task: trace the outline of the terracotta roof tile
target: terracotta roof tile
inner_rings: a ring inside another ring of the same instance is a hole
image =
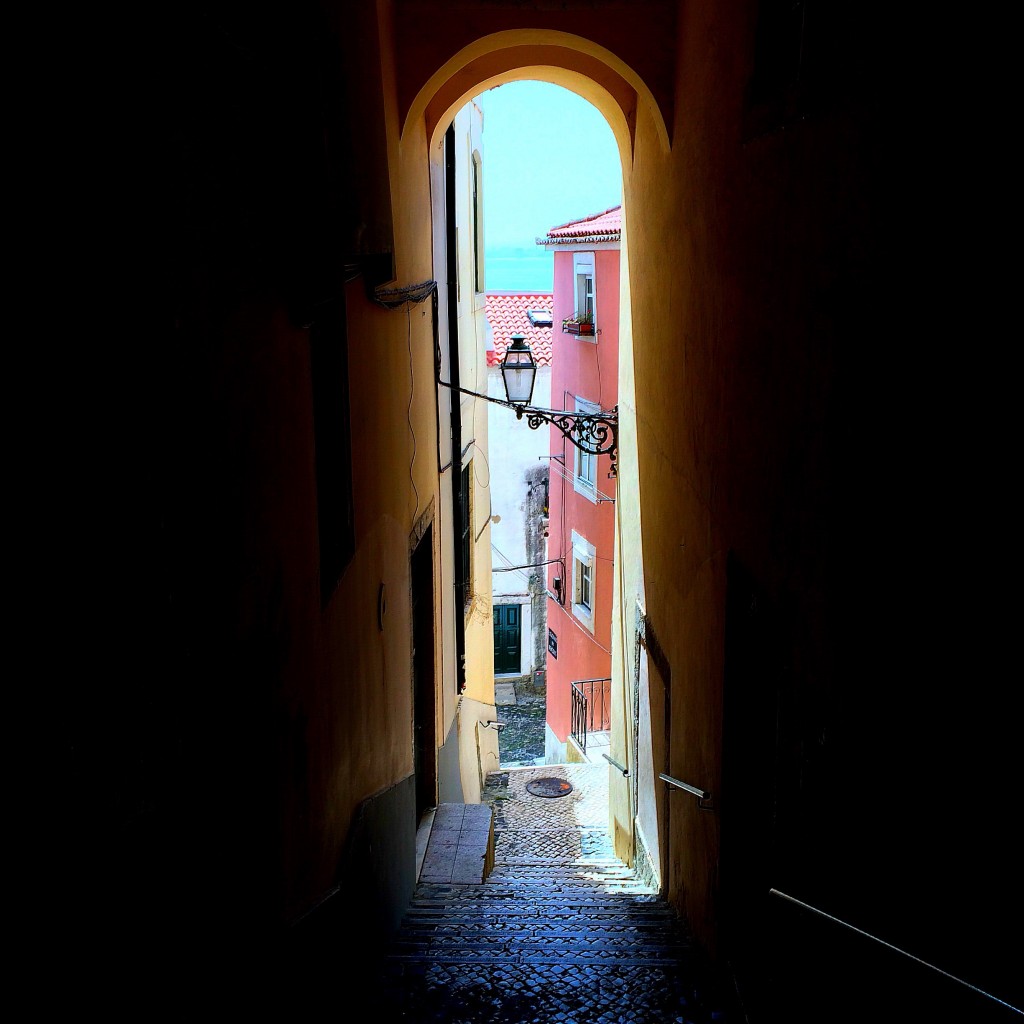
[[[551,228],[543,239],[537,239],[537,244],[551,244],[569,242],[580,240],[596,240],[619,241],[621,234],[621,204],[607,210]]]
[[[551,321],[552,293],[530,293],[488,292],[486,296],[486,316],[490,329],[494,347],[489,347],[486,354],[488,366],[499,365],[504,357],[512,334],[523,334],[532,351],[535,362],[541,366],[550,366],[552,351],[552,326],[538,326],[530,319],[529,310],[543,311]]]

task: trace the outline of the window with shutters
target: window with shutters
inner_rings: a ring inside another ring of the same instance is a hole
[[[592,634],[594,631],[594,573],[596,549],[586,539],[574,530],[572,534],[573,554],[573,597],[572,608],[573,614]]]
[[[578,252],[573,254],[574,274],[574,319],[591,325],[587,331],[579,330],[579,337],[590,342],[596,342],[596,315],[594,281],[594,252]]]
[[[574,489],[596,503],[597,499],[596,476],[597,456],[582,450],[578,446],[574,446],[575,456],[574,476],[573,481]],[[600,412],[600,407],[596,404],[577,397],[575,404],[576,412],[590,414],[596,414]]]

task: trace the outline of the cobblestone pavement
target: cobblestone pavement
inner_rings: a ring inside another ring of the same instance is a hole
[[[545,751],[546,697],[542,695],[517,694],[514,703],[504,704],[498,710],[498,718],[506,724],[499,736],[500,768],[531,766],[543,763]]]
[[[505,770],[489,774],[483,798],[494,810],[496,863],[509,864],[552,860],[574,860],[585,857],[615,858],[608,835],[608,767],[592,764],[562,764]],[[573,788],[568,795],[555,798],[536,797],[527,790],[530,784],[549,777],[565,780]]]
[[[489,775],[483,800],[495,811],[495,868],[482,884],[419,884],[384,969],[382,1019],[400,1024],[702,1024],[741,1020],[728,1014],[704,960],[683,923],[661,897],[614,857],[607,833],[607,765],[565,764],[503,770]]]

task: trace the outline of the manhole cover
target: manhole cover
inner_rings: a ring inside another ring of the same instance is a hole
[[[573,791],[573,786],[564,779],[553,777],[546,777],[529,782],[526,787],[528,792],[539,797],[552,798],[561,797],[567,795]]]

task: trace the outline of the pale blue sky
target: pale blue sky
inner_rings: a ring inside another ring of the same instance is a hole
[[[590,103],[568,90],[543,82],[512,82],[490,90],[475,98],[483,114],[484,215],[485,251],[501,246],[521,246],[541,252],[534,242],[552,227],[599,212],[622,203],[622,178],[618,151],[608,122]]]

